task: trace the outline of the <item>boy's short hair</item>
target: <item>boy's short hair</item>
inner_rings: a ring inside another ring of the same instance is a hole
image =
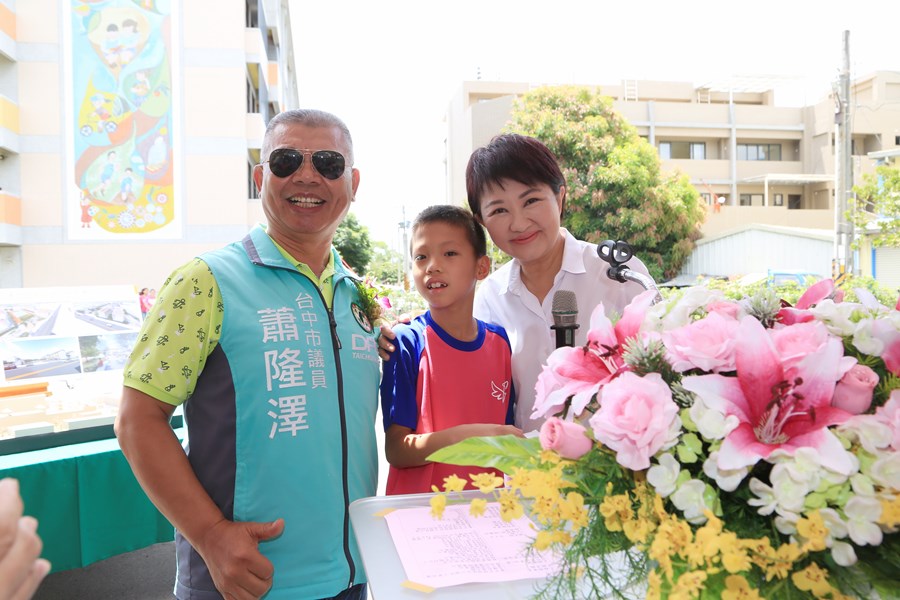
[[[487,255],[486,235],[482,226],[474,217],[472,213],[462,207],[453,205],[433,205],[424,209],[416,216],[412,225],[412,234],[422,225],[438,222],[457,226],[463,229],[478,258]]]
[[[486,145],[475,150],[470,157],[466,169],[466,185],[468,205],[474,215],[481,217],[481,197],[488,186],[494,184],[499,185],[504,178],[528,185],[542,183],[547,184],[556,195],[566,182],[555,156],[545,144],[535,138],[518,134],[502,134],[496,136]]]

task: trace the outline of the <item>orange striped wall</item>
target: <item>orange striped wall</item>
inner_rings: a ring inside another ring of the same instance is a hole
[[[14,40],[16,40],[16,16],[14,12],[4,5],[0,3],[0,30]]]
[[[0,224],[6,224],[10,225],[21,226],[22,220],[21,201],[19,197],[0,191]]]

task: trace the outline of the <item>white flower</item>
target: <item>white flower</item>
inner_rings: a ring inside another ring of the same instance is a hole
[[[777,530],[784,535],[792,535],[796,533],[796,525],[799,520],[800,516],[799,514],[789,512],[785,512],[775,517],[774,524]]]
[[[723,439],[739,425],[740,421],[735,415],[726,416],[721,412],[708,408],[698,395],[695,401],[689,409],[689,413],[701,436],[708,440],[714,440]]]
[[[891,443],[893,438],[891,428],[874,415],[863,414],[852,417],[839,426],[838,430],[852,441],[858,441],[866,451],[875,454],[878,449],[887,448]]]
[[[875,483],[883,487],[890,488],[895,490],[900,489],[900,453],[892,452],[894,453],[884,454],[878,457],[871,466],[868,474]]]
[[[854,347],[862,353],[880,357],[884,349],[884,342],[873,335],[873,331],[874,319],[866,319],[858,323],[853,335],[852,342]]]
[[[819,454],[817,450],[811,447],[799,447],[791,454],[781,449],[773,451],[769,458],[770,462],[776,463],[784,469],[793,481],[804,484],[810,491],[818,488],[823,467],[819,459]]]
[[[883,535],[881,530],[876,523],[882,512],[880,502],[874,498],[858,496],[854,496],[848,500],[844,508],[844,512],[847,518],[847,528],[850,539],[858,545],[868,545],[878,546],[882,541]]]
[[[779,508],[788,511],[795,513],[801,512],[803,508],[806,496],[815,489],[808,482],[802,481],[798,481],[792,478],[790,472],[784,463],[774,465],[770,475],[770,479],[773,491],[778,503]],[[779,513],[783,512],[779,509]]]
[[[848,337],[853,335],[857,328],[857,324],[851,320],[853,313],[860,308],[859,305],[852,303],[835,303],[829,299],[821,302],[809,309],[816,317],[820,321],[824,323],[831,333],[843,337]]]
[[[691,524],[702,524],[706,522],[707,518],[704,514],[704,510],[708,508],[705,503],[704,498],[705,484],[701,481],[692,479],[682,484],[670,497],[674,505],[684,514],[684,518]]]
[[[676,459],[669,453],[664,453],[658,457],[658,464],[651,466],[646,475],[647,480],[655,489],[658,494],[663,497],[667,497],[675,491],[677,480],[680,470],[680,465]]]
[[[769,486],[756,478],[751,478],[749,482],[749,487],[751,491],[757,497],[748,500],[748,505],[759,507],[757,511],[760,515],[766,516],[771,514],[777,509],[777,501],[775,497],[773,489]]]
[[[725,492],[731,492],[735,490],[747,475],[750,469],[747,467],[731,470],[719,469],[717,464],[718,458],[718,451],[713,451],[704,462],[703,467],[704,473],[710,478],[715,480],[718,487]]]
[[[863,474],[856,474],[850,478],[851,488],[856,495],[859,496],[874,497],[876,492],[871,478]]]
[[[712,301],[720,300],[725,296],[719,291],[711,290],[703,286],[693,286],[687,289],[670,309],[667,303],[661,302],[648,309],[645,319],[645,326],[649,324],[649,329],[655,329],[659,331],[674,329],[692,323],[691,315],[699,308],[704,307]]]
[[[824,523],[828,530],[826,537],[826,546],[831,547],[834,539],[841,539],[847,537],[848,533],[847,524],[841,518],[838,512],[831,508],[824,508],[819,510],[819,513],[822,518]]]
[[[848,567],[853,565],[857,562],[857,558],[854,547],[850,544],[845,542],[835,541],[831,548],[831,553],[832,557],[837,564],[844,567]]]

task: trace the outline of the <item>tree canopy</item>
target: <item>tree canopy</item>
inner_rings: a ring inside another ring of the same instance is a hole
[[[360,223],[355,214],[350,211],[338,227],[334,235],[333,244],[337,249],[343,259],[361,276],[366,273],[369,263],[372,258],[372,243],[368,228]]]
[[[612,107],[612,99],[588,87],[568,86],[549,86],[531,90],[516,101],[507,131],[533,136],[545,143],[558,158],[567,182],[567,207],[562,224],[577,238],[598,243],[610,238],[627,241],[657,281],[675,277],[693,250],[705,212],[698,193],[684,173],[661,174],[656,149],[639,135],[634,127]]]
[[[872,235],[873,246],[900,246],[900,167],[885,165],[877,167],[874,174],[864,174],[862,184],[853,187],[856,198],[851,201],[855,209],[849,213],[855,226]]]

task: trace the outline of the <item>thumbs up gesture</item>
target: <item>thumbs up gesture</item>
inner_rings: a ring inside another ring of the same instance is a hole
[[[271,522],[234,522],[223,519],[214,525],[204,536],[202,542],[196,546],[208,567],[214,583],[216,587],[226,600],[256,600],[263,596],[271,587],[274,570],[272,563],[259,551],[258,543],[280,536],[284,529],[284,522],[282,518]]]

